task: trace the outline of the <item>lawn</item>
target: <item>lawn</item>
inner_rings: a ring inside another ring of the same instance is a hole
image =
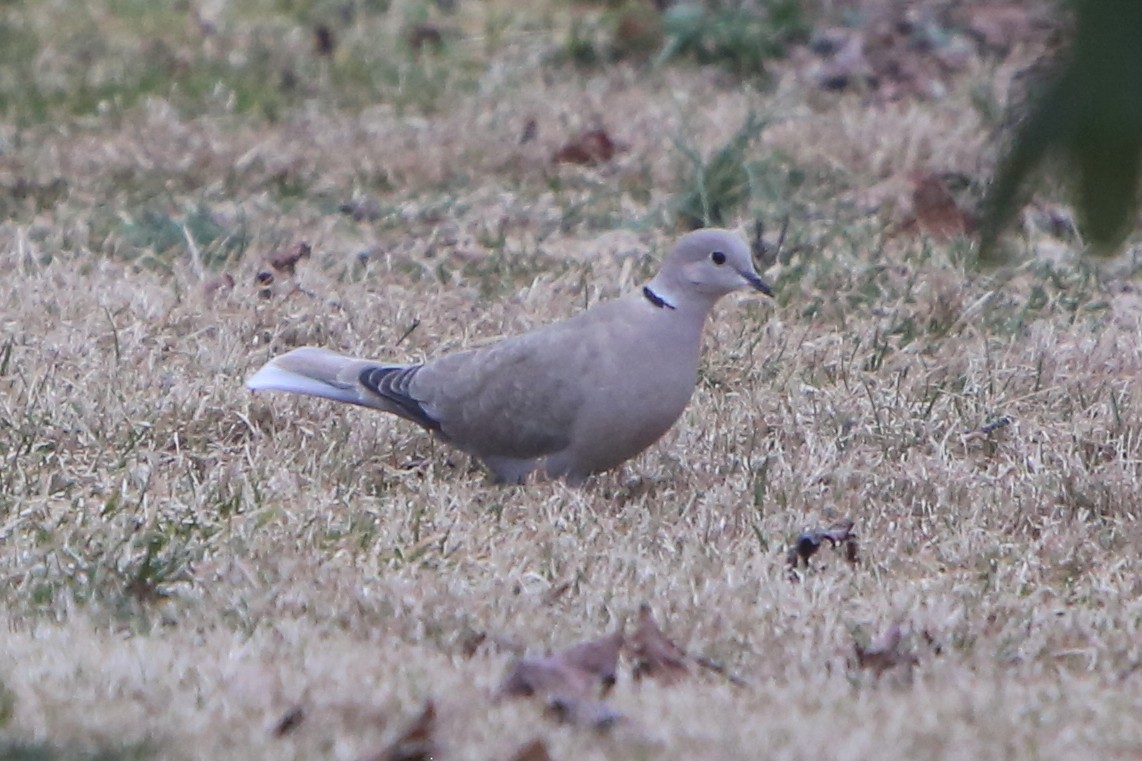
[[[1142,460],[1142,313],[1135,235],[1114,260],[1086,258],[1064,193],[1045,182],[1006,238],[1001,266],[979,267],[972,232],[975,207],[1044,53],[1066,29],[1053,4],[920,2],[904,13],[889,3],[743,3],[741,12],[631,3],[376,0],[45,0],[0,4],[0,737],[0,759],[515,759],[586,759],[1136,759],[1142,756],[1142,531],[1137,493]],[[734,227],[753,242],[775,298],[744,294],[723,299],[706,329],[700,380],[687,412],[664,439],[636,459],[575,489],[559,482],[496,487],[474,463],[399,418],[325,401],[247,392],[242,381],[270,357],[302,344],[408,362],[537,327],[639,286],[682,230],[706,222]],[[565,650],[621,631],[626,635],[609,692]],[[852,520],[857,562],[825,540],[807,565],[788,553],[803,532],[825,529]],[[521,660],[575,670],[554,688],[516,697],[509,678]],[[638,621],[645,605],[676,650],[657,660]],[[401,738],[427,704],[433,715],[419,736]]]

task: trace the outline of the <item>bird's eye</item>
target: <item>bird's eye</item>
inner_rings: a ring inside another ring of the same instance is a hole
[[[720,251],[714,251],[711,255],[711,260],[717,265],[721,265],[725,263],[726,257],[724,253]]]

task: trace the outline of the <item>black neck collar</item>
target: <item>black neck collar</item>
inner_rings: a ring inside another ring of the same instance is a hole
[[[643,294],[648,301],[653,305],[661,309],[667,309],[674,310],[676,307],[668,302],[661,296],[656,293],[648,286],[644,286],[643,290]]]

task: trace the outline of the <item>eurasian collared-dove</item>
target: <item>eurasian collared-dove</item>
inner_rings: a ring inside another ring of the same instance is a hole
[[[706,229],[684,235],[667,255],[658,274],[643,287],[623,297],[595,305],[577,316],[480,348],[449,354],[421,364],[393,364],[347,357],[320,348],[302,347],[271,360],[246,382],[250,389],[292,392],[381,409],[417,423],[446,442],[480,459],[500,482],[521,483],[537,469],[550,478],[564,477],[573,484],[634,457],[660,438],[681,415],[695,388],[703,323],[717,300],[724,295],[748,286],[771,296],[771,291],[754,270],[748,245],[737,235],[726,230]]]

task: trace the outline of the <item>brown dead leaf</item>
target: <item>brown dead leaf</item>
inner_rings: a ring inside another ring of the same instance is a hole
[[[546,744],[542,739],[537,737],[532,740],[523,746],[511,757],[510,761],[553,761],[549,753]]]
[[[524,658],[517,661],[497,690],[497,696],[511,698],[520,697],[543,696],[555,694],[575,696],[588,693],[594,680],[591,675],[572,666],[558,656],[551,656]]]
[[[604,128],[595,128],[586,131],[569,141],[553,155],[553,163],[570,163],[586,165],[592,165],[609,162],[620,148]]]
[[[790,57],[805,68],[805,78],[823,89],[838,91],[860,91],[879,103],[919,98],[942,98],[948,93],[951,79],[958,74],[971,71],[980,47],[1009,48],[1016,39],[1045,38],[1043,24],[1035,22],[1021,23],[1029,14],[1024,9],[1006,10],[1012,3],[996,7],[989,3],[957,3],[968,8],[958,14],[957,26],[965,30],[961,32],[949,26],[949,17],[920,3],[890,3],[867,9],[861,22],[853,26],[826,28],[816,33],[806,48]]]
[[[894,623],[884,632],[870,643],[867,648],[863,647],[858,643],[854,643],[854,650],[858,667],[872,671],[877,677],[893,667],[904,666],[910,669],[919,662],[916,657],[901,646],[904,639],[901,627]]]
[[[433,701],[428,699],[420,713],[412,720],[404,731],[388,746],[378,754],[366,756],[361,761],[433,761],[439,757],[438,747],[434,738],[436,719],[436,709]]]
[[[622,647],[624,637],[622,629],[600,640],[585,642],[549,656],[526,658],[518,660],[497,691],[499,697],[557,696],[561,698],[578,699],[588,696],[597,685],[604,694],[615,684],[618,657]]]
[[[629,644],[633,661],[633,675],[636,681],[645,678],[655,679],[665,684],[673,684],[687,676],[689,672],[686,653],[663,633],[655,620],[650,606],[644,603],[640,607],[638,624]]]
[[[562,652],[561,657],[571,666],[598,679],[602,685],[603,695],[616,683],[618,659],[624,643],[624,633],[621,628],[612,634],[603,638],[579,644]]]
[[[625,718],[621,713],[603,701],[562,696],[553,696],[548,699],[546,708],[548,716],[561,723],[590,728],[603,733],[612,728]]]
[[[309,258],[312,253],[312,248],[307,242],[301,241],[288,251],[277,252],[270,257],[269,262],[272,269],[288,276],[295,274],[297,264],[303,259]]]
[[[914,187],[911,197],[913,221],[911,227],[920,232],[944,240],[967,234],[973,231],[976,223],[973,215],[961,208],[949,190],[943,177],[933,172],[913,178]],[[910,226],[907,222],[904,228],[908,229]]]
[[[854,525],[853,520],[845,518],[835,523],[827,529],[804,531],[788,551],[786,557],[786,563],[791,573],[801,564],[808,567],[810,558],[818,551],[823,543],[827,541],[833,549],[840,546],[845,553],[846,560],[853,564],[859,561],[859,548],[856,535],[853,531]]]

